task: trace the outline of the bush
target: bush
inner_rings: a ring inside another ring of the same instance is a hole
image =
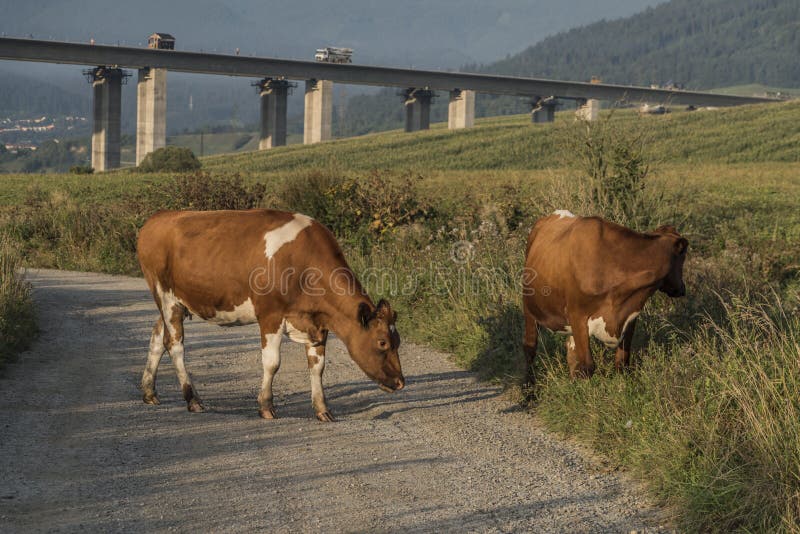
[[[156,150],[148,154],[141,163],[138,168],[141,172],[185,172],[197,170],[201,168],[201,164],[190,149],[183,147],[167,146]]]
[[[402,227],[434,216],[433,207],[421,200],[416,193],[415,181],[421,178],[406,175],[396,179],[389,178],[376,171],[365,177],[345,177],[334,170],[310,172],[289,180],[275,193],[277,206],[310,215],[329,227],[335,235],[346,238],[361,235],[377,237],[392,233]]]
[[[598,215],[622,225],[642,231],[652,229],[657,207],[661,205],[663,196],[653,192],[649,185],[652,156],[650,149],[652,131],[643,118],[625,120],[617,119],[613,111],[594,121],[576,120],[563,126],[558,134],[564,166],[576,174],[551,197],[563,203],[554,209],[571,209],[581,215]]]
[[[81,175],[90,174],[94,174],[94,168],[88,165],[78,165],[70,167],[69,172],[72,174]]]
[[[170,180],[152,184],[129,200],[129,209],[143,215],[148,215],[156,211],[164,209],[179,210],[183,209],[198,210],[226,210],[248,209],[261,207],[266,193],[266,187],[260,183],[246,184],[238,174],[227,176],[214,176],[201,172],[178,176]]]
[[[6,238],[0,238],[0,365],[10,357],[28,347],[37,331],[29,284],[23,280],[20,273],[21,261],[15,249]]]
[[[205,210],[228,209],[247,209],[261,206],[265,192],[264,184],[246,185],[238,175],[218,178],[198,173],[151,184],[135,194],[116,203],[76,201],[68,192],[57,190],[48,193],[39,188],[32,188],[22,203],[9,209],[8,217],[4,222],[3,232],[17,244],[17,249],[28,263],[42,267],[106,272],[117,274],[140,274],[135,252],[137,232],[146,219],[157,211],[165,209],[186,209]]]

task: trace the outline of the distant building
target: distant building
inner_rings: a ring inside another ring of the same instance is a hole
[[[174,50],[175,44],[175,39],[172,35],[165,33],[157,33],[152,34],[148,39],[148,47],[150,48],[166,50]]]
[[[33,151],[37,150],[37,146],[29,143],[18,143],[16,144],[6,144],[5,146],[8,151],[15,154],[22,150],[29,150]]]

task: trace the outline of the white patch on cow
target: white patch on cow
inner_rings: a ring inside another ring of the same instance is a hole
[[[210,322],[221,325],[241,325],[252,324],[257,321],[256,313],[251,299],[247,298],[244,302],[237,306],[232,310],[228,311],[222,310],[215,310],[215,315],[207,320]]]
[[[316,412],[319,414],[329,411],[326,405],[322,381],[322,376],[325,366],[325,358],[324,353],[318,353],[316,346],[309,346],[307,352],[309,359],[315,357],[314,363],[309,367],[310,376],[312,404]]]
[[[553,212],[553,215],[558,215],[560,219],[563,218],[574,218],[577,216],[568,210],[557,210]]]
[[[282,247],[286,244],[292,242],[302,230],[311,225],[313,220],[305,215],[295,213],[293,219],[285,224],[273,230],[267,231],[264,237],[265,241],[265,255],[267,259],[271,259],[277,252]]]
[[[574,337],[570,336],[567,342],[567,346],[569,350],[574,351],[576,347]]]
[[[274,377],[280,366],[280,348],[282,337],[282,324],[277,333],[264,335],[264,345],[262,349],[262,362],[263,374],[261,391],[259,395],[259,403],[263,403],[269,400],[270,406],[272,401],[272,384]]]
[[[636,311],[638,312],[634,312],[628,316],[623,325],[623,327],[621,331],[621,335],[625,334],[631,322],[639,316],[640,312]]]
[[[615,348],[619,345],[619,340],[607,332],[606,323],[603,317],[597,317],[595,318],[590,318],[587,323],[590,337],[593,336],[605,344],[608,348]]]
[[[566,325],[561,329],[556,331],[556,333],[562,334],[566,334],[571,335],[572,333],[572,328],[570,325]]]
[[[182,304],[171,289],[165,292],[159,282],[156,282],[156,291],[161,301],[161,308],[166,330],[174,337],[176,333],[174,326],[171,324],[173,307],[176,305],[182,305]]]
[[[310,343],[310,339],[307,333],[301,331],[296,328],[290,323],[284,319],[285,330],[284,330],[287,336],[291,341],[299,343]]]

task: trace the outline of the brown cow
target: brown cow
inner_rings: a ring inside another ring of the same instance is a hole
[[[591,376],[596,368],[590,350],[589,337],[594,336],[610,348],[616,349],[615,365],[619,371],[628,366],[636,319],[648,298],[659,289],[672,298],[686,295],[682,274],[688,242],[672,226],[663,226],[650,233],[640,233],[597,217],[578,217],[564,209],[537,221],[528,237],[523,288],[523,310],[525,318],[524,347],[527,361],[528,381],[533,382],[533,368],[537,347],[539,325],[560,333],[571,334],[567,341],[567,357],[571,376]]]
[[[260,209],[243,211],[184,212],[160,212],[149,219],[140,231],[137,248],[140,265],[160,312],[152,333],[148,358],[142,381],[144,403],[158,404],[155,381],[158,365],[165,350],[169,352],[175,367],[189,411],[203,411],[203,407],[184,365],[183,320],[190,314],[223,326],[259,323],[261,335],[263,380],[258,400],[261,418],[274,419],[272,383],[280,364],[280,345],[284,333],[293,341],[305,344],[311,377],[312,403],[318,420],[334,421],[326,404],[322,383],[327,335],[332,331],[344,342],[352,358],[366,374],[387,391],[401,390],[405,385],[398,354],[400,339],[395,326],[396,314],[383,299],[375,307],[350,269],[334,236],[323,225],[302,214]]]

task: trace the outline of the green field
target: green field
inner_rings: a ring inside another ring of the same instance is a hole
[[[371,295],[388,297],[399,312],[403,337],[447,350],[462,365],[500,383],[552,429],[578,439],[604,454],[611,468],[622,467],[646,481],[655,496],[674,514],[678,527],[691,531],[797,531],[800,527],[800,274],[800,132],[796,126],[800,105],[794,102],[702,112],[677,112],[654,118],[623,110],[589,128],[563,113],[553,125],[531,125],[527,116],[486,119],[472,129],[450,133],[441,125],[417,134],[391,132],[309,146],[290,146],[259,153],[230,154],[203,158],[204,172],[180,177],[127,171],[87,176],[55,175],[0,175],[0,232],[27,265],[139,275],[134,247],[137,230],[149,214],[161,208],[221,209],[264,205],[307,212],[328,225],[339,238],[356,272],[376,271],[415,282],[404,288],[367,279]],[[637,368],[619,376],[597,345],[599,372],[591,380],[571,381],[567,375],[562,337],[544,332],[534,391],[520,390],[522,318],[517,273],[522,265],[525,238],[534,220],[559,208],[608,216],[642,229],[672,222],[691,243],[685,277],[690,294],[680,301],[654,296],[642,315],[635,343]],[[599,146],[605,177],[592,183],[584,152],[587,145]],[[629,184],[616,199],[599,194],[596,186],[622,180]],[[469,262],[453,263],[450,252],[468,241],[471,253]],[[480,282],[464,286],[452,282],[465,279]]]
[[[780,93],[796,99],[800,95],[800,91],[796,88],[789,88],[775,87],[758,84],[745,84],[747,85],[732,86],[716,89],[712,89],[710,92],[743,96],[747,96],[762,95],[766,93]]]
[[[402,132],[390,132],[331,142],[309,147],[300,145],[284,147],[270,152],[236,156],[222,155],[208,158],[206,164],[209,169],[247,173],[280,172],[335,164],[349,170],[406,169],[426,173],[436,170],[525,170],[549,168],[563,164],[563,156],[552,130],[572,122],[571,112],[558,113],[555,125],[532,125],[528,116],[511,116],[479,120],[479,128],[450,132],[440,123],[428,131],[409,136]],[[800,153],[796,148],[800,142],[800,130],[796,125],[800,110],[800,102],[785,103],[693,112],[678,111],[666,115],[646,117],[653,132],[653,150],[659,161],[688,163],[699,162],[731,163],[771,161],[800,162]],[[617,112],[621,120],[636,121],[638,116],[631,111]]]

